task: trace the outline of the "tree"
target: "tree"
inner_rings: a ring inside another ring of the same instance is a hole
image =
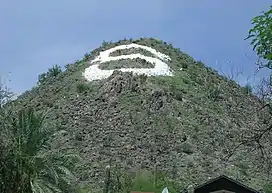
[[[13,96],[14,96],[14,93],[9,90],[11,89],[8,89],[8,87],[1,83],[1,79],[0,81],[0,108],[2,108],[4,104],[5,104],[9,101],[10,101]]]
[[[268,78],[262,78],[259,84],[257,86],[256,84],[255,92],[254,94],[260,99],[263,104],[269,103],[271,101],[272,97],[272,84],[271,86],[270,82]]]
[[[259,127],[257,126],[249,132],[245,133],[241,138],[241,142],[235,147],[233,149],[228,157],[232,156],[233,154],[239,147],[244,145],[255,146],[254,148],[259,150],[263,159],[262,160],[267,162],[267,171],[269,174],[272,169],[272,155],[270,151],[271,147],[272,125],[272,109],[271,96],[272,76],[271,72],[269,82],[270,86],[264,84],[267,83],[263,80],[262,85],[257,88],[258,95],[261,99],[262,107],[256,112],[261,119],[265,126]],[[253,25],[253,27],[249,30],[248,35],[244,40],[251,39],[250,45],[253,46],[253,51],[255,51],[258,57],[257,65],[259,66],[258,69],[262,68],[266,68],[272,70],[272,5],[268,11],[264,12],[260,15],[255,17],[251,20]]]
[[[38,77],[38,83],[41,84],[42,84],[48,80],[48,78],[55,77],[62,72],[61,66],[57,65],[52,66],[54,67],[48,69],[48,72],[40,74]]]
[[[262,12],[262,14],[253,18],[251,23],[255,26],[249,30],[249,34],[245,40],[250,39],[251,39],[250,45],[254,46],[253,47],[253,49],[257,54],[259,58],[259,63],[258,61],[259,68],[266,67],[270,69],[272,69],[272,5],[269,10],[266,12]]]
[[[59,65],[55,65],[51,68],[49,68],[48,73],[48,75],[54,77],[52,76],[56,76],[62,72],[62,70],[60,66]]]
[[[7,113],[2,111],[0,115],[0,139],[6,139],[4,140],[0,140],[0,189],[2,193],[39,193],[72,192],[71,185],[75,178],[71,171],[75,163],[80,159],[78,155],[59,152],[55,152],[50,149],[50,143],[52,138],[58,134],[61,130],[47,127],[44,123],[45,115],[37,113],[31,108],[20,110],[17,114],[11,112]]]

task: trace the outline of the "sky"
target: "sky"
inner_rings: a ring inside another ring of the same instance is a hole
[[[100,46],[103,40],[108,41],[116,41],[126,38],[152,37],[164,40],[195,58],[202,61],[207,65],[225,74],[238,71],[243,71],[243,76],[237,77],[239,83],[243,85],[247,83],[254,83],[260,78],[268,75],[266,70],[260,71],[254,78],[256,56],[248,42],[244,40],[251,26],[250,20],[255,16],[259,15],[261,11],[266,11],[272,5],[271,0],[248,1],[244,0],[127,0],[48,0],[44,1],[38,0],[11,0],[1,2],[0,11],[0,23],[1,27],[0,34],[0,75],[6,84],[16,93],[21,93],[32,88],[37,82],[38,75],[46,71],[55,64],[63,66],[83,57],[88,52]]]

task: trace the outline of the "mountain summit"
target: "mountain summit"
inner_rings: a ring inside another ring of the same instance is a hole
[[[157,170],[166,172],[169,179],[179,182],[181,186],[196,185],[223,174],[237,179],[254,188],[260,188],[269,178],[270,165],[264,162],[257,143],[253,140],[256,132],[267,126],[263,115],[268,113],[264,110],[260,110],[262,106],[259,99],[233,81],[221,76],[215,71],[165,42],[151,38],[143,38],[135,40],[124,40],[114,43],[105,43],[99,48],[86,55],[83,59],[67,66],[64,72],[56,73],[52,76],[43,76],[42,83],[18,97],[13,103],[19,108],[29,106],[42,111],[48,111],[47,118],[48,123],[54,123],[69,131],[61,136],[54,145],[55,150],[74,150],[84,159],[84,163],[78,167],[77,175],[82,184],[89,184],[99,188],[103,182],[105,167],[109,164],[114,165],[119,164],[125,172],[132,173],[140,169],[154,170],[155,165]],[[266,149],[271,151],[271,146],[265,138],[262,142]]]

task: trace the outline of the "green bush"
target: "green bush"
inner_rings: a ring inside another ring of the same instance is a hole
[[[88,84],[82,83],[78,83],[80,84],[77,84],[76,88],[78,93],[83,93],[89,90],[90,88]]]
[[[45,99],[42,101],[43,105],[44,105],[51,108],[55,105],[54,104],[53,100],[49,99]]]
[[[272,183],[267,183],[264,187],[263,189],[265,193],[272,193]]]
[[[85,53],[83,60],[84,61],[88,61],[91,57],[91,55],[87,53]]]
[[[104,40],[102,41],[102,45],[103,47],[107,46],[111,44],[111,42],[108,42]]]
[[[252,93],[253,89],[253,87],[249,84],[248,84],[243,87],[243,91],[247,94],[248,94]]]
[[[51,68],[49,68],[48,72],[40,74],[38,77],[38,83],[41,84],[42,84],[48,80],[49,78],[54,77],[55,77],[62,72],[62,70],[60,66],[59,65],[55,65]]]
[[[213,87],[209,89],[208,94],[208,98],[215,100],[217,100],[218,99],[221,92],[219,88],[215,87]]]

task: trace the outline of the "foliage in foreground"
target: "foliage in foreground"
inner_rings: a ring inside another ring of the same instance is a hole
[[[120,168],[116,166],[117,167],[113,167],[107,166],[105,172],[105,177],[104,184],[103,193],[128,193],[132,191],[151,192],[160,193],[166,187],[168,187],[169,191],[174,193],[176,192],[180,192],[180,188],[177,182],[172,181],[168,179],[166,174],[163,172],[157,171],[139,170],[133,175],[129,175],[125,172],[122,172]]]
[[[20,110],[18,114],[4,112],[3,109],[0,113],[0,126],[1,130],[0,139],[0,189],[2,193],[39,193],[62,192],[71,192],[71,186],[76,179],[75,178],[71,171],[72,167],[79,157],[73,154],[63,153],[58,151],[54,152],[50,150],[50,141],[60,130],[50,128],[44,124],[45,115],[36,113],[32,108]]]
[[[249,30],[249,33],[246,39],[251,39],[251,40],[250,44],[253,46],[253,50],[256,51],[256,52],[260,59],[266,60],[263,62],[265,63],[260,63],[259,61],[258,65],[261,67],[267,67],[268,69],[272,69],[272,5],[269,10],[265,12],[262,12],[262,14],[253,18],[251,23],[255,26]]]

